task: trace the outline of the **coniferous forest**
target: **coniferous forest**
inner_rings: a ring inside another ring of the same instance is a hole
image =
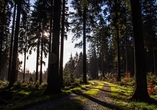
[[[104,109],[107,110],[113,109],[120,110],[138,109],[143,110],[155,110],[157,107],[157,0],[0,0],[0,109],[5,110],[34,109],[35,105],[41,106],[47,110],[89,110],[93,109],[92,105],[97,104],[96,110]],[[64,64],[65,41],[69,39],[75,44],[74,48],[78,48],[82,50],[81,52],[77,52],[68,56],[69,60]],[[26,65],[29,58],[34,53],[36,53],[36,61],[35,70],[32,74],[27,68]],[[47,70],[43,72],[43,67],[47,62]],[[19,55],[23,55],[22,62]],[[51,103],[50,106],[46,106],[46,103]],[[44,61],[46,57],[49,61]],[[101,98],[106,100],[102,101]],[[105,96],[104,98],[100,96]],[[37,109],[42,110],[42,108]]]

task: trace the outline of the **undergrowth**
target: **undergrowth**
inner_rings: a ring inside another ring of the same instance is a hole
[[[80,90],[87,87],[92,85],[93,83],[91,82],[87,84],[80,84],[76,83],[76,84],[73,82],[73,86],[74,84],[75,86],[66,87],[66,89],[64,89],[63,88],[62,93],[58,94],[54,94],[49,96],[44,96],[42,95],[46,87],[46,83],[42,83],[41,86],[39,83],[31,82],[21,82],[19,81],[14,84],[14,86],[10,89],[9,94],[12,96],[6,99],[4,96],[2,100],[0,100],[1,106],[0,104],[0,109],[14,110],[21,109],[34,105],[42,103],[48,100],[58,98],[68,94],[72,92],[70,91],[76,90]]]
[[[111,98],[113,98],[118,106],[119,106],[125,110],[157,110],[157,105],[144,102],[132,101],[131,101],[128,99],[132,96],[134,88],[134,87],[133,83],[134,85],[134,82],[130,82],[128,83],[123,81],[125,80],[122,80],[122,82],[115,83],[105,82],[107,84],[112,88],[110,88],[111,92]],[[157,101],[157,97],[155,97],[156,95],[154,94],[150,94],[150,97]],[[132,84],[133,86],[131,86]]]
[[[7,91],[6,94],[9,97],[2,99],[4,100],[0,100],[1,106],[0,104],[0,109],[14,109],[14,110],[18,109],[22,109],[26,107],[41,103],[45,101],[66,95],[73,92],[73,91],[77,91],[86,90],[82,93],[85,95],[91,96],[95,96],[100,90],[104,85],[104,84],[109,85],[110,89],[110,93],[112,100],[114,100],[116,105],[125,110],[131,109],[136,110],[144,110],[142,109],[149,110],[157,110],[157,105],[143,102],[133,101],[127,100],[132,96],[135,85],[135,83],[134,78],[131,78],[129,74],[125,74],[127,75],[122,78],[121,82],[115,82],[113,78],[113,80],[109,79],[106,80],[108,81],[99,81],[95,80],[95,81],[91,81],[90,80],[88,84],[82,84],[80,79],[71,82],[70,80],[66,81],[66,86],[62,89],[62,93],[57,95],[45,96],[41,96],[44,91],[47,85],[46,83],[42,83],[41,85],[37,82],[23,82],[17,81],[11,89],[11,91]],[[157,100],[157,76],[149,72],[147,76],[148,92],[150,96],[152,99]],[[76,107],[80,107],[81,108],[83,103],[90,99],[88,99],[81,95],[79,95],[73,99],[73,101],[62,103],[59,107],[60,109],[60,107],[65,109],[67,107],[73,109]],[[8,85],[8,81],[0,81],[0,88],[3,89]],[[87,89],[88,87],[92,86],[96,81],[98,85],[93,88]],[[54,106],[57,107],[58,109],[58,106]],[[68,106],[65,105],[68,104]]]

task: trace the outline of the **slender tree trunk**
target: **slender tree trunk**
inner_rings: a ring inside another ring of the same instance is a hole
[[[156,70],[156,60],[155,53],[155,49],[153,49],[153,61],[154,71],[155,75],[157,73]]]
[[[117,79],[115,80],[120,81],[121,81],[121,77],[120,68],[120,52],[119,39],[119,28],[117,22],[118,24],[118,19],[119,19],[118,15],[119,5],[119,1],[117,0],[115,0],[116,10],[116,31],[117,45],[117,55],[118,59],[117,66]]]
[[[16,18],[15,14],[16,16],[16,10],[17,4],[15,3],[13,15],[12,28],[11,40],[10,47],[9,60],[8,74],[8,80],[10,80],[10,76],[12,69],[12,58],[13,50],[12,52],[13,48],[13,40],[15,28],[15,16]]]
[[[87,72],[86,69],[86,8],[84,5],[83,16],[83,83],[87,83],[86,72]]]
[[[61,37],[61,43],[60,56],[60,79],[61,87],[65,86],[63,84],[63,60],[64,46],[64,28],[65,22],[64,24],[65,18],[65,0],[63,0],[62,14],[62,24]]]
[[[134,77],[135,79],[136,67],[136,60],[135,55],[136,57],[135,52],[135,40],[133,44],[133,50],[134,48],[133,52],[134,50],[134,55],[133,59],[134,57],[134,63],[133,61],[134,67]]]
[[[3,43],[4,37],[5,25],[5,21],[6,17],[5,19],[6,14],[5,16],[6,12],[6,9],[7,3],[5,0],[3,3],[2,1],[2,6],[1,15],[2,13],[1,19],[1,23],[0,36],[1,34],[0,41],[0,76],[3,72],[3,62],[1,62],[2,60],[2,55]]]
[[[126,49],[125,54],[126,60],[125,64],[126,62],[126,66],[125,69],[127,74],[128,72],[128,43],[127,39],[128,35],[127,22],[127,10],[125,5],[125,17],[126,15],[125,20],[126,29],[125,32],[126,30],[125,39],[125,43]]]
[[[13,85],[16,81],[17,79],[18,69],[17,65],[18,67],[17,62],[18,64],[17,60],[18,62],[18,36],[19,32],[20,20],[21,6],[21,0],[18,1],[17,11],[16,26],[15,34],[14,43],[13,54],[12,69],[10,77],[10,78],[9,82],[10,80],[8,87],[12,87]]]
[[[24,54],[24,64],[23,77],[23,81],[25,81],[25,73],[26,61],[26,49],[25,47]]]
[[[37,52],[36,63],[36,83],[38,80],[38,72],[39,60],[39,50],[40,42],[40,38],[38,38],[37,48]],[[38,35],[38,37],[39,37],[39,36]]]
[[[41,55],[40,64],[40,85],[42,82],[42,68],[43,56],[43,51],[42,53],[43,49],[43,34],[42,32],[41,41],[41,48],[40,55],[41,53],[40,57]]]
[[[125,65],[124,70],[125,68],[125,74],[129,73],[128,72],[128,52],[127,48],[128,50],[127,42],[128,44],[127,37],[127,26],[126,19],[125,17],[126,28],[125,41],[125,48],[126,46],[125,51],[125,59],[124,63]],[[126,12],[126,11],[125,10],[125,12]],[[126,15],[126,14],[125,13],[125,15]]]
[[[61,91],[60,81],[59,66],[59,42],[60,26],[60,22],[61,6],[61,0],[54,0],[54,15],[53,28],[53,32],[52,53],[50,53],[50,56],[48,68],[48,84],[46,89],[44,93],[45,94],[46,94],[49,95],[47,94],[60,93]]]
[[[107,64],[106,73],[110,72],[109,71],[109,61],[108,63],[109,59],[108,56],[109,56],[107,52],[106,60]]]
[[[52,47],[52,25],[53,11],[53,0],[51,0],[51,7],[50,20],[50,28],[49,35],[50,33],[49,38],[49,52],[48,63],[48,67],[50,65],[51,61]],[[47,75],[47,77],[48,77],[48,76]]]
[[[121,77],[120,68],[120,53],[119,40],[119,31],[118,26],[116,30],[117,36],[116,34],[117,38],[117,54],[118,58],[117,67],[117,74],[118,72],[117,77],[117,81],[121,81]]]
[[[135,61],[136,66],[135,64],[136,69],[135,74],[135,80],[136,84],[135,87],[134,92],[131,98],[133,100],[142,101],[146,101],[150,98],[147,91],[147,87],[146,70],[145,59],[144,42],[142,28],[142,21],[141,10],[139,2],[139,0],[130,0],[131,2],[132,15],[133,25],[134,36],[135,48],[135,59],[136,63]]]
[[[97,79],[98,77],[98,61],[95,48],[94,49],[94,59],[96,63],[95,65],[96,65],[95,69],[96,67],[96,72],[94,76],[94,79]],[[95,44],[94,47],[96,47]]]
[[[104,52],[102,52],[100,53],[101,57],[101,65],[102,77],[104,77]],[[104,50],[103,48],[102,50]]]
[[[100,55],[101,61],[101,65],[102,77],[106,76],[104,74],[104,48],[102,44],[101,46],[101,51]]]
[[[126,73],[128,73],[128,52],[127,48],[128,50],[127,41],[127,37],[126,40],[126,55],[125,53],[126,59]]]

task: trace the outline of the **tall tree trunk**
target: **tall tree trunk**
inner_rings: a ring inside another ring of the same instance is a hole
[[[134,41],[133,45],[134,49],[133,47],[134,51],[133,49],[134,53],[134,63],[133,61],[134,67],[134,72],[133,70],[134,74],[134,78],[135,78],[136,68],[136,60],[135,56],[136,58],[135,51],[135,41]]]
[[[128,50],[127,50],[128,49],[128,46],[127,46],[127,38],[126,38],[126,53],[125,53],[125,57],[126,57],[126,68],[125,69],[126,69],[126,73],[128,73]],[[127,37],[127,36],[126,36]]]
[[[156,60],[155,53],[155,49],[153,47],[153,63],[154,69],[154,73],[157,74],[156,69]]]
[[[19,32],[20,20],[21,6],[21,0],[19,0],[17,4],[18,4],[17,8],[17,12],[16,25],[15,35],[14,42],[13,54],[12,69],[10,76],[10,80],[8,81],[10,81],[8,87],[12,87],[13,85],[16,81],[17,79],[18,69],[17,65],[18,67],[17,62],[18,64],[17,60],[18,62],[18,36]]]
[[[102,77],[106,76],[104,74],[104,53],[105,55],[104,51],[104,47],[105,46],[101,45],[101,51],[100,55],[101,61],[101,67]]]
[[[48,62],[48,66],[49,66],[51,62],[51,58],[52,54],[51,56],[52,50],[52,25],[53,11],[53,0],[51,0],[51,6],[50,19],[50,25],[49,38],[49,51]],[[48,76],[49,76],[49,75],[48,74]]]
[[[96,53],[96,49],[94,48],[94,59],[96,63],[95,65],[96,65],[95,69],[96,68],[95,76],[94,74],[94,79],[97,79],[98,77],[98,59]],[[94,43],[94,47],[96,47],[95,45]]]
[[[86,6],[84,6],[83,15],[83,83],[87,83],[86,70]]]
[[[104,74],[104,52],[102,51],[100,54],[101,63],[101,67],[102,77],[106,76]],[[105,49],[101,49],[103,50]]]
[[[133,23],[134,38],[135,46],[135,59],[136,63],[135,61],[136,66],[135,64],[136,69],[135,74],[135,81],[136,83],[135,87],[134,92],[131,98],[133,100],[142,101],[146,101],[150,98],[147,91],[147,84],[145,63],[145,59],[144,42],[142,28],[142,23],[141,10],[139,2],[139,0],[130,0],[131,2],[132,17]]]
[[[40,40],[40,36],[38,36],[37,51],[36,64],[36,83],[38,80],[38,72],[39,60],[39,52]]]
[[[118,72],[117,77],[117,81],[121,81],[121,77],[120,66],[120,52],[119,39],[119,30],[117,26],[116,32],[117,30],[116,34],[117,32],[117,55],[118,59],[117,66],[117,74]]]
[[[61,43],[60,56],[60,79],[61,87],[65,86],[63,84],[63,60],[64,46],[64,28],[65,22],[64,24],[65,20],[65,0],[63,0],[62,13],[62,22],[61,35]]]
[[[24,64],[23,77],[23,81],[25,81],[25,73],[26,61],[26,49],[25,47],[24,54]]]
[[[15,19],[16,15],[15,17],[16,13],[16,9],[17,5],[15,1],[15,3],[13,15],[12,28],[11,40],[10,47],[9,60],[8,74],[8,80],[10,80],[10,76],[12,69],[12,61],[13,47],[13,40],[15,28]]]
[[[54,14],[53,29],[53,35],[52,46],[51,44],[52,48],[52,53],[50,53],[49,65],[48,66],[48,84],[46,89],[44,93],[45,94],[49,95],[47,94],[60,93],[61,91],[60,81],[59,66],[59,42],[60,26],[60,22],[61,6],[61,0],[54,0]]]
[[[1,21],[2,25],[1,23],[0,36],[1,34],[0,41],[0,76],[2,74],[3,70],[3,62],[1,62],[2,60],[2,55],[3,51],[2,53],[3,47],[4,34],[5,28],[5,21],[6,17],[5,19],[6,15],[6,9],[7,3],[8,2],[4,1],[2,3],[1,16],[2,14],[1,19]]]
[[[127,39],[128,35],[127,22],[127,8],[126,10],[127,7],[125,5],[125,17],[126,15],[125,20],[126,29],[125,32],[126,30],[125,39],[125,44],[126,48],[125,55],[126,62],[124,63],[126,63],[126,67],[125,68],[127,74],[128,72],[128,43]]]
[[[121,77],[120,68],[120,52],[119,39],[119,33],[118,20],[119,19],[118,14],[119,6],[119,2],[120,1],[116,0],[115,1],[116,11],[115,9],[116,13],[116,31],[117,45],[117,55],[118,59],[117,64],[117,79],[115,80],[120,81],[121,81]]]
[[[41,56],[40,63],[40,80],[39,82],[41,85],[42,81],[42,68],[43,56],[43,51],[42,53],[43,49],[43,34],[42,32],[41,39],[41,45],[40,58]]]

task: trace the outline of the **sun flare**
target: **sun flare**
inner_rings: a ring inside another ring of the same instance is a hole
[[[49,33],[48,32],[44,32],[44,36],[48,37],[49,35]]]

